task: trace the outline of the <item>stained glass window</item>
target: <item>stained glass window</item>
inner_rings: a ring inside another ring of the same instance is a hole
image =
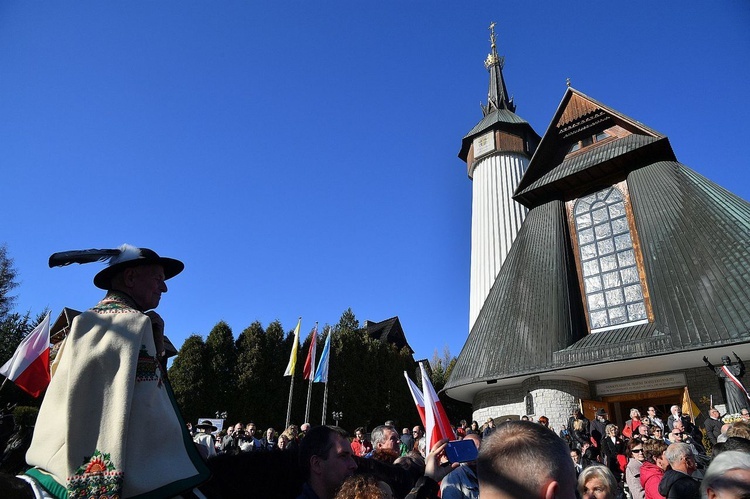
[[[643,290],[638,271],[634,245],[631,237],[623,195],[616,187],[610,187],[580,198],[574,204],[574,221],[578,244],[586,304],[591,332],[595,332],[632,323],[647,320],[647,313]]]

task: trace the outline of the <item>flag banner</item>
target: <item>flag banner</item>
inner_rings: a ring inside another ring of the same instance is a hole
[[[315,364],[316,351],[317,339],[317,321],[312,333],[311,341],[310,345],[305,363],[303,367],[303,379],[311,380],[313,373],[313,368]]]
[[[0,374],[4,375],[22,389],[34,397],[38,397],[46,388],[50,381],[49,349],[50,329],[50,313],[48,313],[39,325],[20,343],[12,357],[0,369]]]
[[[293,376],[295,372],[297,355],[298,350],[300,330],[301,324],[301,317],[294,331],[294,342],[288,365],[285,371],[283,376]]]
[[[700,409],[697,406],[692,400],[689,394],[688,388],[686,385],[683,392],[683,398],[681,406],[682,414],[690,415],[691,421],[695,422],[695,418],[697,418],[701,413]]]
[[[425,418],[426,422],[425,426],[426,436],[426,452],[429,453],[430,449],[439,441],[443,439],[448,439],[453,440],[456,438],[444,409],[438,397],[430,380],[423,362],[420,362],[425,409]]]
[[[426,427],[425,416],[425,404],[423,395],[421,391],[417,385],[410,379],[406,371],[404,371],[404,375],[407,381],[408,386],[410,391],[416,407],[421,419],[423,427]]]
[[[317,368],[314,377],[313,382],[317,383],[320,382],[327,383],[328,379],[329,358],[330,352],[330,346],[332,333],[332,329],[329,328],[328,336],[327,336]]]

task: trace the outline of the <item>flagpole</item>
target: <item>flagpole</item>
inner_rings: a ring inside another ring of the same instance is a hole
[[[289,365],[284,375],[288,375],[291,376],[290,388],[285,428],[289,427],[291,419],[291,412],[293,392],[294,382],[294,376],[296,369],[296,356],[299,339],[299,332],[302,318],[300,317],[297,325],[295,329],[294,345],[293,346]]]
[[[292,374],[289,395],[287,412],[286,419],[286,424],[285,428],[288,428],[290,425],[291,411],[292,403],[292,399],[294,383],[294,374]]]
[[[324,396],[323,403],[322,418],[321,425],[325,425],[326,423],[327,400],[328,396],[328,381],[326,380],[324,387]]]
[[[311,395],[313,383],[314,376],[315,356],[316,346],[311,342],[317,342],[317,330],[318,322],[316,322],[314,328],[314,332],[311,339],[310,352],[312,356],[311,361],[309,374],[308,381],[308,388],[304,421],[302,422],[308,422],[311,402]]]
[[[331,353],[330,354],[331,346],[331,338],[334,330],[329,326],[328,331],[328,335],[326,338],[320,360],[313,379],[313,382],[325,382],[324,391],[323,406],[321,424],[325,426],[326,420],[328,389],[328,376]]]

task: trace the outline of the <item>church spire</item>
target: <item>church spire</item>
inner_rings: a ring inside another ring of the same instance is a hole
[[[491,34],[490,38],[491,44],[491,52],[487,57],[484,64],[490,74],[490,78],[488,96],[488,102],[486,106],[482,106],[483,115],[486,116],[494,111],[504,109],[515,113],[515,106],[511,97],[509,99],[502,73],[504,62],[504,57],[498,56],[496,45],[495,22],[492,22],[489,27]]]

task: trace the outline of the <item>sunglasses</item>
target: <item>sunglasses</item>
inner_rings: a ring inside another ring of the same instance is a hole
[[[635,453],[643,453],[643,449],[632,449],[632,452]]]

